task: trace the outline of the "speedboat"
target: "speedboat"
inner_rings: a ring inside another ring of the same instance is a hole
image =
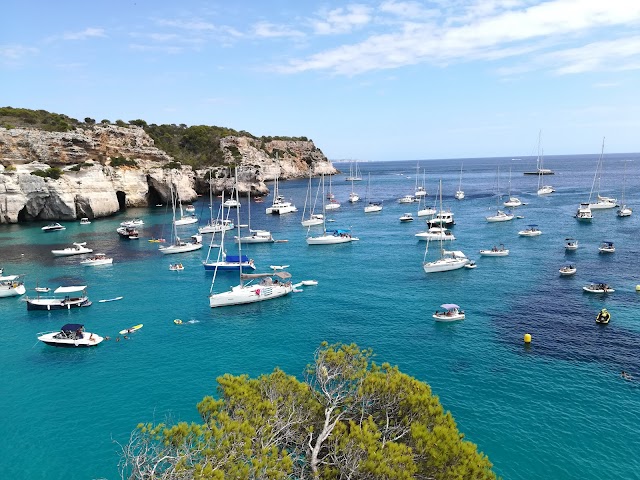
[[[53,223],[46,226],[44,226],[40,229],[44,232],[48,232],[64,230],[67,228],[65,227],[59,223]]]
[[[444,304],[440,307],[446,310],[442,312],[436,311],[432,316],[436,321],[443,322],[450,322],[465,319],[465,315],[464,311],[460,310],[459,306],[455,304]]]
[[[456,239],[449,229],[442,227],[431,227],[425,232],[421,232],[414,235],[420,240],[438,240],[451,241]]]
[[[437,226],[444,227],[448,227],[454,225],[455,223],[452,212],[448,210],[446,211],[440,210],[434,218],[428,220],[427,223],[430,227]]]
[[[222,220],[213,220],[209,222],[206,226],[197,228],[200,234],[214,233],[228,231],[235,228],[233,221],[226,219]]]
[[[470,269],[474,269],[477,268],[477,265],[475,261],[471,261],[465,265],[464,268]]]
[[[575,215],[575,218],[580,221],[591,221],[593,217],[589,202],[583,202],[585,203],[581,203]]]
[[[608,312],[606,308],[603,308],[598,314],[595,319],[596,323],[603,324],[608,324],[610,320],[611,316],[609,312]]]
[[[183,267],[182,263],[177,263],[175,264],[170,264],[169,269],[171,271],[180,271],[184,270],[184,265]]]
[[[23,283],[20,279],[21,275],[11,275],[7,276],[0,276],[0,298],[23,295],[26,291]]]
[[[64,298],[41,298],[39,291],[37,298],[26,298],[27,310],[55,310],[76,308],[89,306],[93,303],[88,298],[86,294],[86,286],[61,286],[54,290],[54,294],[64,294]],[[80,295],[73,297],[69,294],[77,293],[80,292]]]
[[[364,213],[371,213],[378,212],[382,211],[383,207],[382,202],[378,202],[370,201],[368,205],[364,207]]]
[[[486,218],[487,222],[501,222],[513,220],[514,216],[513,214],[504,212],[500,210],[498,210],[496,214],[497,215],[487,216]]]
[[[485,256],[508,256],[509,254],[509,250],[505,248],[503,244],[499,244],[501,245],[499,247],[495,246],[493,248],[489,249],[481,250],[479,251],[480,255]]]
[[[614,253],[615,251],[615,247],[613,243],[614,242],[607,241],[603,241],[598,249],[600,253]]]
[[[234,238],[236,243],[240,242],[245,243],[273,243],[274,240],[270,231],[264,230],[250,230],[250,234],[248,236],[244,236],[240,237],[236,236]]]
[[[414,219],[411,213],[405,213],[399,218],[400,222],[412,222]]]
[[[131,226],[121,226],[116,229],[116,230],[119,235],[123,238],[134,239],[139,239],[139,233],[137,229],[135,227]]]
[[[538,236],[542,234],[541,230],[537,229],[537,225],[528,225],[526,229],[520,231],[517,233],[521,236],[525,236],[529,237]]]
[[[85,247],[86,241],[81,243],[73,243],[73,247],[69,247],[64,249],[56,250],[51,250],[52,254],[56,256],[66,256],[82,254],[91,253],[93,252],[93,250]]]
[[[401,203],[405,204],[407,203],[411,203],[415,202],[415,197],[411,195],[405,195],[405,196],[399,199],[398,202]]]
[[[104,338],[94,333],[86,332],[84,330],[84,325],[80,324],[66,324],[58,331],[43,334],[38,337],[38,340],[48,345],[58,347],[90,347],[95,346],[102,342]]]
[[[573,251],[578,249],[578,240],[571,238],[566,238],[565,241],[565,250],[569,251]]]
[[[616,291],[607,284],[603,282],[593,282],[589,284],[582,287],[584,291],[590,293],[596,293],[601,294],[608,293],[612,293]]]
[[[79,262],[84,265],[91,266],[107,265],[113,263],[113,257],[108,257],[103,253],[96,253],[95,255]]]
[[[80,221],[80,225],[86,225],[91,224],[91,221],[86,217],[82,217]]]
[[[617,203],[617,199],[605,196],[597,195],[597,201],[594,203],[590,203],[589,205],[592,210],[599,209],[609,209],[614,208],[619,206]]]
[[[315,237],[307,237],[306,241],[308,245],[323,245],[338,244],[347,243],[360,240],[359,238],[351,235],[350,230],[336,229],[338,230],[327,231],[326,229],[323,235]]]
[[[120,223],[120,226],[125,227],[131,227],[131,228],[140,226],[144,225],[144,221],[143,220],[138,218],[134,218],[134,219],[124,221]]]
[[[574,264],[567,264],[560,268],[559,270],[560,276],[571,276],[575,274],[577,270]]]

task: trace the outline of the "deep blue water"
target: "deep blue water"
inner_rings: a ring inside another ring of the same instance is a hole
[[[321,341],[354,343],[375,349],[377,362],[388,361],[429,384],[456,419],[462,432],[493,460],[496,472],[506,479],[554,478],[563,479],[639,478],[640,383],[621,380],[621,369],[640,379],[640,337],[639,276],[640,154],[606,155],[601,193],[621,198],[624,163],[627,159],[626,202],[637,209],[632,218],[618,219],[613,211],[595,211],[592,225],[579,224],[572,216],[591,188],[598,155],[546,157],[545,166],[557,172],[546,179],[558,192],[542,199],[535,194],[538,178],[521,174],[536,167],[532,159],[465,159],[462,186],[468,198],[460,202],[452,199],[459,182],[460,160],[422,161],[430,203],[435,201],[438,180],[443,179],[444,204],[453,209],[456,219],[454,246],[478,261],[478,269],[426,275],[421,268],[426,246],[413,235],[425,228],[423,220],[401,225],[399,215],[418,206],[397,204],[396,199],[415,190],[416,162],[360,163],[364,178],[355,188],[364,199],[369,172],[372,198],[385,200],[382,213],[364,216],[363,201],[353,206],[346,201],[352,186],[340,174],[333,179],[333,190],[343,207],[330,215],[336,228],[351,228],[361,242],[334,246],[307,246],[300,222],[307,186],[306,180],[281,182],[281,193],[295,201],[300,213],[268,218],[263,210],[271,201],[252,205],[252,228],[269,228],[275,237],[289,242],[245,247],[260,269],[275,264],[289,264],[294,282],[316,278],[320,285],[272,302],[213,310],[207,306],[212,274],[205,274],[201,265],[207,250],[167,257],[146,239],[168,234],[170,217],[165,208],[137,209],[84,226],[67,221],[65,232],[42,233],[39,224],[0,227],[0,263],[6,274],[23,273],[30,295],[36,285],[88,284],[93,307],[66,312],[28,312],[21,299],[0,299],[2,387],[0,398],[0,437],[7,453],[0,460],[0,470],[6,478],[45,479],[117,478],[118,448],[140,421],[197,420],[195,405],[204,395],[215,394],[215,378],[223,373],[259,375],[278,367],[300,376]],[[68,322],[84,323],[87,329],[113,338],[89,350],[58,349],[37,343],[36,333],[55,329]],[[528,204],[515,211],[526,218],[500,224],[488,224],[483,218],[496,210],[496,166],[500,165],[500,189],[505,195],[512,167],[511,191]],[[114,266],[82,267],[79,258],[54,258],[49,250],[84,240],[92,249],[114,255]],[[467,313],[467,320],[449,325],[435,323],[430,315],[443,303],[459,303]],[[124,218],[143,217],[146,223],[139,241],[121,241],[114,229]],[[596,278],[609,282],[617,291],[605,297],[583,293],[581,286]],[[511,251],[509,258],[479,258],[477,251],[503,242]],[[140,323],[145,326],[128,340],[115,341],[118,330]],[[544,235],[522,239],[516,232],[528,224],[538,224]],[[579,267],[575,277],[560,278],[557,269],[569,260]],[[604,305],[613,314],[610,325],[596,326],[595,315]],[[564,237],[578,237],[581,247],[573,254],[564,253]],[[618,250],[612,255],[597,254],[600,241],[613,240]],[[234,283],[232,274],[220,274],[215,291]],[[168,263],[180,260],[185,266],[184,272],[169,272]],[[207,198],[195,203],[200,216],[208,216]],[[521,340],[527,331],[533,335],[532,345],[526,348]],[[97,300],[121,295],[124,300],[98,304]],[[434,259],[438,249],[432,245],[427,258]],[[336,164],[348,174],[348,164]],[[246,199],[241,211],[246,223]],[[176,327],[175,317],[186,323]]]

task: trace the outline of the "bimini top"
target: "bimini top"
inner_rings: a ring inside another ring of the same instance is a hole
[[[75,332],[84,328],[84,324],[66,324],[62,326],[60,330],[64,332]]]
[[[291,278],[291,274],[288,272],[274,272],[270,273],[247,274],[241,274],[241,278],[246,280],[251,279],[270,277],[277,277],[284,280]]]
[[[54,290],[54,293],[58,294],[59,293],[72,293],[79,292],[84,290],[88,287],[86,286],[61,286]]]
[[[9,276],[0,276],[0,281],[13,281],[19,278],[21,276],[19,275],[11,275]]]
[[[348,229],[338,229],[334,230],[327,230],[326,233],[331,233],[340,235],[341,234],[346,234],[350,232],[352,230]]]
[[[460,309],[460,307],[458,305],[454,304],[442,304],[441,307],[447,310],[456,309]]]
[[[237,263],[242,262],[244,263],[249,261],[249,257],[245,255],[240,256],[234,255],[227,255],[225,259],[228,262],[233,262]]]

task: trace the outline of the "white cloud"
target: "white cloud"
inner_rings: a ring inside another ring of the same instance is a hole
[[[305,35],[301,31],[278,25],[272,23],[264,22],[260,22],[255,24],[253,28],[253,32],[255,36],[263,38],[297,37],[302,37]]]
[[[371,8],[365,5],[355,4],[342,8],[338,8],[328,11],[322,11],[317,13],[318,18],[311,21],[312,26],[316,34],[323,35],[344,34],[349,33],[355,29],[364,27],[372,21]]]
[[[9,62],[13,62],[21,60],[28,56],[34,55],[38,53],[38,49],[31,47],[20,45],[0,45],[0,59]]]
[[[78,32],[66,32],[60,37],[64,40],[84,40],[88,38],[102,38],[106,37],[104,29],[100,28],[87,28],[83,30]]]
[[[618,35],[624,35],[623,27],[636,27],[640,22],[640,1],[620,0],[555,0],[543,2],[531,0],[463,0],[459,2],[441,2],[442,12],[438,23],[432,18],[402,23],[394,32],[381,34],[371,33],[368,38],[358,43],[348,44],[316,53],[308,57],[294,60],[280,70],[291,73],[314,70],[323,70],[342,75],[354,75],[369,71],[395,68],[420,63],[445,64],[453,62],[515,58],[565,42],[578,43],[572,57],[569,49],[564,51],[565,68],[558,66],[557,73],[585,71],[602,66],[604,57],[593,61],[580,56],[580,39],[594,32],[601,33],[614,26]],[[359,4],[334,10],[326,14],[324,20],[315,24],[316,32],[320,34],[347,32],[356,26],[363,27],[371,21],[373,15],[408,15],[419,11],[420,6],[414,2],[399,2],[388,0],[381,4],[377,13]],[[628,50],[627,54],[619,53],[618,58],[629,61],[629,67],[634,69],[635,39],[618,38],[614,43],[619,52]]]

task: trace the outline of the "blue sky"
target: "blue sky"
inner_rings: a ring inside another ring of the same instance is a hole
[[[540,128],[545,154],[598,153],[604,135],[608,152],[640,151],[640,0],[474,0],[311,2],[297,0],[180,2],[159,0],[60,1],[7,0],[3,3],[0,36],[0,105],[50,110],[77,118],[120,120],[144,119],[150,123],[202,124],[224,126],[261,135],[308,136],[331,159],[383,160],[535,155]]]

